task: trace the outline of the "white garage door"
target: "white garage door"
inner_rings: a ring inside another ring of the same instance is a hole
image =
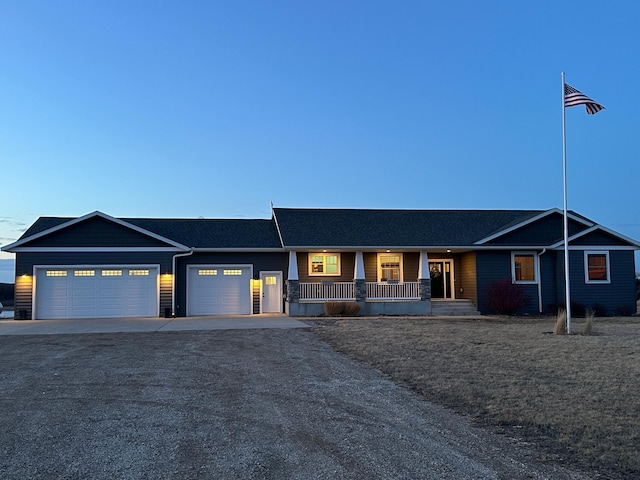
[[[38,268],[36,275],[36,319],[140,317],[158,317],[158,267],[119,267],[93,267],[70,268]]]
[[[227,314],[251,314],[251,266],[224,266],[204,266],[190,267],[188,279],[188,303],[187,314],[191,316],[198,315]]]

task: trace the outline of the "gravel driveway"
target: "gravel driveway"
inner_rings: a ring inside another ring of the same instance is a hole
[[[221,330],[217,331],[13,336],[0,337],[0,479],[46,478],[137,479],[456,479],[587,478],[552,465],[537,462],[534,455],[515,446],[515,441],[472,428],[465,419],[424,401],[416,394],[387,380],[382,374],[334,352],[309,330]]]

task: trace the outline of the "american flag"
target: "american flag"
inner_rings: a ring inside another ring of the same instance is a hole
[[[587,114],[593,115],[606,107],[599,104],[571,86],[565,83],[564,86],[564,107],[570,107],[584,104],[586,108]]]

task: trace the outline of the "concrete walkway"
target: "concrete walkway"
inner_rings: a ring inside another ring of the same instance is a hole
[[[260,315],[230,316],[211,316],[168,318],[124,318],[90,319],[38,320],[6,320],[0,321],[0,335],[75,334],[100,333],[151,332],[210,330],[311,328],[307,324],[285,315],[262,314]]]

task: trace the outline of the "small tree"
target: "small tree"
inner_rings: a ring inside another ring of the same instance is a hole
[[[530,304],[530,300],[522,285],[514,284],[509,277],[506,279],[495,281],[489,285],[486,292],[487,296],[487,306],[492,310],[501,315],[514,315],[523,308]]]

